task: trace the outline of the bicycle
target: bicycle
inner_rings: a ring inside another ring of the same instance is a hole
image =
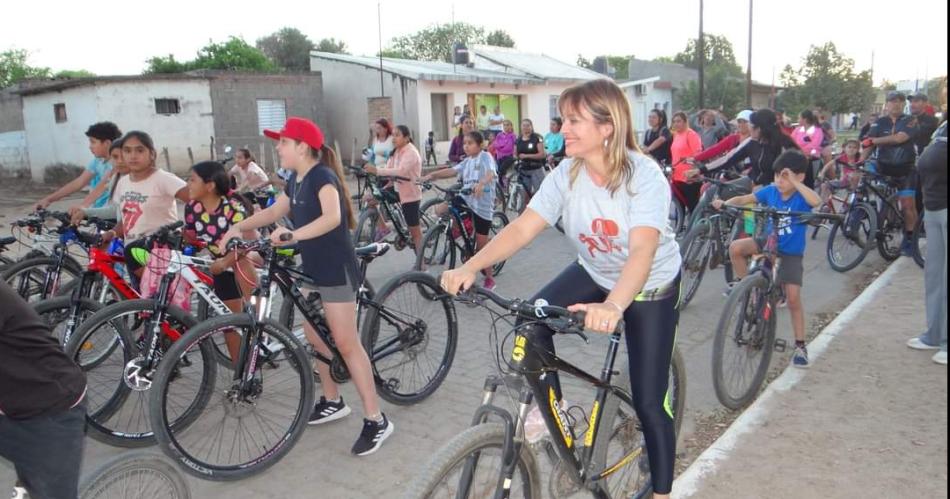
[[[535,341],[532,324],[542,324],[560,334],[572,334],[589,341],[583,330],[584,315],[540,302],[531,304],[519,299],[509,300],[482,288],[475,287],[458,299],[481,304],[481,296],[506,311],[495,319],[493,326],[506,317],[514,316],[529,322],[508,334],[514,336],[510,358],[502,359],[501,349],[506,340],[496,347],[496,366],[500,372],[504,362],[509,372],[502,375],[491,375],[485,381],[482,403],[473,417],[472,426],[454,438],[439,451],[412,485],[408,498],[452,497],[542,497],[539,468],[534,449],[526,443],[523,425],[533,401],[537,400],[541,415],[551,436],[542,446],[555,465],[548,488],[551,497],[565,497],[584,489],[601,498],[624,497],[645,497],[652,488],[644,440],[633,408],[626,362],[617,363],[623,329],[622,322],[608,338],[609,345],[600,376],[592,375],[548,352]],[[553,388],[542,378],[550,372],[563,372],[597,389],[585,432],[576,432],[566,411],[559,408]],[[686,372],[678,351],[674,351],[670,374],[670,409],[678,433],[685,404]],[[517,396],[518,411],[514,413],[494,403],[499,388]],[[500,421],[490,423],[492,416]]]
[[[3,254],[9,251],[8,247],[16,243],[17,241],[16,237],[12,236],[0,238],[0,273],[8,265],[14,263],[14,260]]]
[[[80,232],[71,223],[69,213],[40,211],[35,214],[17,221],[15,225],[20,228],[24,228],[35,234],[35,249],[27,254],[24,258],[5,267],[0,276],[6,282],[26,301],[33,303],[53,297],[79,278],[83,268],[79,262],[69,254],[69,248],[78,244],[86,254],[94,237]],[[42,232],[49,230],[44,226],[47,218],[59,222],[59,226],[52,230],[57,234],[54,239]],[[51,247],[49,243],[56,241]]]
[[[290,298],[332,353],[331,359],[316,353],[316,360],[330,366],[333,379],[341,383],[349,379],[349,373],[333,341],[319,302],[306,299],[286,270],[280,266],[278,255],[269,240],[241,241],[232,239],[227,250],[259,251],[267,263],[251,304],[244,313],[211,318],[192,328],[167,351],[155,374],[155,389],[150,393],[149,416],[160,447],[171,458],[182,464],[186,472],[204,479],[225,481],[239,479],[259,473],[273,465],[289,452],[303,433],[313,406],[314,382],[308,353],[295,334],[271,319],[262,311],[271,299],[272,281],[289,293]],[[388,358],[424,354],[430,346],[441,343],[439,363],[431,375],[423,374],[425,384],[405,389],[414,379],[384,379],[378,369],[373,367],[379,394],[385,400],[399,404],[415,403],[429,396],[443,381],[451,365],[457,338],[454,310],[449,298],[431,302],[447,319],[443,328],[406,315],[384,304],[389,295],[400,297],[396,290],[409,290],[418,296],[420,286],[436,290],[438,285],[431,276],[415,273],[395,288],[387,285],[375,300],[358,299],[368,307],[370,316],[364,324],[364,332],[375,329],[376,335],[369,354],[374,365]],[[218,393],[214,398],[203,399],[196,420],[185,425],[175,422],[176,397],[168,391],[175,386],[179,366],[187,363],[189,353],[206,342],[218,343],[215,338],[234,333],[241,339],[236,361],[227,367],[219,366],[217,375],[201,380],[201,392]],[[394,337],[378,335],[382,323],[393,326],[398,334]],[[443,341],[431,333],[442,331],[447,335]],[[417,364],[411,371],[414,376],[420,376]]]
[[[377,228],[381,217],[391,222],[395,233],[392,243],[395,249],[399,251],[406,247],[415,249],[409,229],[397,193],[392,189],[384,189],[379,186],[376,176],[368,173],[363,169],[355,167],[347,167],[358,178],[361,185],[359,192],[370,192],[375,203],[367,204],[360,209],[353,237],[354,245],[358,247],[382,241],[377,236]],[[408,178],[398,176],[386,177],[394,181],[411,182]]]
[[[684,238],[681,245],[682,265],[682,290],[679,305],[680,310],[684,310],[695,296],[707,269],[714,270],[722,264],[726,282],[732,282],[734,275],[728,247],[738,236],[742,229],[739,219],[727,213],[714,209],[711,204],[721,191],[731,189],[731,183],[712,178],[705,178],[711,186],[702,196],[708,199],[699,206],[702,210],[700,217]]]
[[[836,193],[841,190],[840,183],[833,179],[826,179],[821,182],[819,189],[815,190],[821,194],[827,190],[828,196],[817,209],[822,213],[839,214],[845,214],[850,205],[849,200],[850,193],[854,190],[850,186],[846,188],[847,194],[842,197]],[[863,166],[864,162],[853,164],[845,162],[839,158],[835,160],[835,164],[839,171],[839,179],[842,168],[851,168]],[[812,232],[811,239],[815,240],[821,228],[832,229],[826,224],[816,225]]]
[[[414,270],[425,270],[438,275],[443,271],[455,268],[459,260],[464,263],[476,253],[475,231],[473,217],[477,216],[464,203],[460,196],[473,194],[471,189],[458,186],[443,188],[430,182],[422,183],[424,190],[435,189],[443,194],[443,200],[449,208],[438,222],[429,228],[423,237],[421,246],[418,251]],[[508,218],[504,213],[495,211],[493,217],[490,233],[492,237],[508,225]],[[494,276],[499,276],[506,262],[502,261],[494,265],[492,269]]]
[[[529,178],[523,169],[524,163],[522,160],[516,160],[513,164],[507,175],[506,182],[507,188],[503,196],[506,200],[505,209],[502,213],[510,212],[520,216],[527,207]]]
[[[768,207],[751,208],[726,206],[725,210],[730,211],[738,218],[741,213],[752,213],[756,216],[757,240],[768,234],[761,253],[750,260],[748,275],[732,288],[716,329],[713,346],[713,379],[716,395],[721,404],[733,411],[742,408],[751,402],[761,387],[767,373],[773,351],[784,352],[787,345],[784,340],[775,338],[778,302],[783,299],[782,287],[776,283],[781,261],[778,254],[778,242],[779,230],[790,224],[803,223],[824,220],[840,220],[841,216],[821,213],[783,211]]]
[[[80,482],[78,499],[131,498],[190,499],[191,495],[189,487],[180,472],[162,456],[146,451],[135,451],[122,454],[104,463]]]

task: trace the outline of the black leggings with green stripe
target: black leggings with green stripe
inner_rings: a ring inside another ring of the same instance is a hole
[[[654,491],[658,494],[667,494],[671,492],[674,468],[676,439],[673,419],[666,407],[670,368],[679,314],[677,308],[678,290],[670,296],[656,301],[636,301],[625,311],[624,318],[632,396],[636,413],[642,424],[649,458]],[[544,299],[551,305],[564,307],[580,303],[596,303],[605,301],[607,294],[578,263],[573,263],[535,295],[531,300]],[[536,337],[543,347],[554,353],[553,331],[548,330],[551,334],[541,334]],[[559,399],[561,398],[560,384],[555,374],[551,379]]]

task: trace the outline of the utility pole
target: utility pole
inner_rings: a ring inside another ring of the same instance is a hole
[[[379,54],[379,66],[380,88],[380,97],[384,97],[384,85],[383,52],[382,36],[381,25],[381,2],[377,2],[378,12],[378,32]]]
[[[746,81],[746,105],[747,109],[752,109],[752,57],[753,35],[753,4],[754,0],[749,0],[749,27],[748,50],[748,55]]]
[[[698,77],[699,81],[698,90],[698,103],[700,109],[705,109],[705,100],[704,83],[705,72],[704,68],[705,64],[704,21],[704,0],[699,0],[700,7],[699,18],[699,36],[697,46],[698,68]]]

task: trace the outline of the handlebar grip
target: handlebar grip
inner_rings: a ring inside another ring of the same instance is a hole
[[[283,242],[288,242],[292,240],[293,240],[293,234],[289,232],[287,233],[282,234],[279,236],[279,240]]]

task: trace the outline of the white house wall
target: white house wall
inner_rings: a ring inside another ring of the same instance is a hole
[[[97,87],[97,99],[98,119],[114,121],[124,133],[131,130],[141,130],[151,134],[159,155],[157,161],[160,168],[170,165],[172,173],[185,174],[194,162],[211,159],[211,138],[214,134],[214,121],[209,82],[205,80],[173,80],[105,84]],[[170,98],[179,100],[181,110],[180,114],[162,115],[155,113],[155,98]],[[164,158],[166,150],[168,159]]]
[[[0,174],[5,175],[19,172],[23,170],[29,169],[29,159],[27,147],[26,134],[23,130],[0,133]]]
[[[88,146],[88,140],[84,134],[88,126],[100,120],[97,111],[95,86],[85,86],[57,92],[46,93],[24,97],[23,104],[24,128],[26,133],[32,178],[35,182],[43,182],[43,172],[47,166],[58,163],[70,163],[85,166],[92,158]],[[67,122],[56,123],[53,105],[58,103],[64,103],[66,107]]]

